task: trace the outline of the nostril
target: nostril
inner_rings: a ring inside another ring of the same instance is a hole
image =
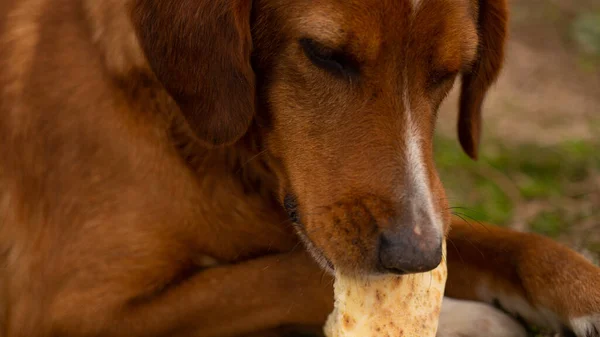
[[[408,235],[388,235],[382,234],[379,239],[379,263],[382,271],[402,275],[406,274],[424,272],[432,270],[438,266],[442,259],[442,240],[436,236],[430,237],[416,237]]]

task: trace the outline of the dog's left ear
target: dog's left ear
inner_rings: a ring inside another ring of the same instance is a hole
[[[462,84],[460,97],[458,126],[459,140],[464,151],[473,159],[477,159],[480,139],[482,119],[481,114],[482,105],[486,94],[489,88],[496,80],[502,67],[504,59],[505,44],[507,32],[508,9],[506,0],[473,0],[474,5],[477,16],[477,27],[479,35],[478,53],[477,58],[470,71],[462,74]]]
[[[143,50],[153,72],[179,106],[183,115],[199,140],[209,146],[231,144],[245,134],[254,116],[255,104],[255,77],[251,64],[252,39],[250,28],[252,0],[131,0],[131,18]]]

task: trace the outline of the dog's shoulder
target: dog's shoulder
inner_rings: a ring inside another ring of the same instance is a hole
[[[175,106],[148,69],[128,17],[126,1],[110,0],[0,0],[0,154],[3,159],[0,163],[0,192],[5,193],[9,188],[4,182],[25,181],[12,189],[20,189],[24,199],[51,199],[42,194],[41,188],[59,191],[65,186],[77,186],[77,178],[84,182],[83,172],[92,172],[92,168],[102,168],[102,175],[116,177],[134,174],[143,154],[157,156],[157,150],[149,145],[167,141],[164,130],[169,117],[156,110],[173,110]],[[119,164],[105,165],[119,157]],[[145,152],[139,148],[150,149]],[[88,195],[77,195],[84,198]]]
[[[136,81],[148,81],[130,75],[143,73],[145,77],[152,77],[152,72],[148,65],[132,24],[128,8],[130,0],[105,0],[101,1],[87,0],[72,1],[24,0],[6,0],[0,6],[0,15],[3,19],[0,25],[0,62],[3,66],[0,72],[0,86],[10,95],[15,95],[32,82],[32,78],[39,79],[64,76],[63,81],[57,81],[56,86],[60,86],[70,77],[77,76],[79,81],[84,77],[89,80],[108,78],[129,78]]]

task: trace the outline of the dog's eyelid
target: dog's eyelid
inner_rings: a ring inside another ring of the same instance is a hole
[[[451,70],[445,69],[447,70],[440,71],[437,73],[441,76],[445,78],[450,77],[452,77],[458,74],[459,72],[459,70]]]
[[[334,46],[329,43],[325,42],[321,42],[317,39],[309,37],[303,37],[298,40],[301,46],[306,47],[314,48],[324,52],[328,52],[332,53],[336,52],[339,53],[343,53],[343,48],[338,46]]]
[[[431,71],[429,75],[430,77],[431,84],[435,85],[440,84],[450,79],[455,77],[460,71],[458,70],[439,68],[441,69],[435,69]]]
[[[309,38],[303,38],[299,40],[300,47],[301,46],[306,54],[310,57],[314,57],[324,59],[329,59],[335,52],[334,48],[327,47],[323,44]]]
[[[359,65],[355,58],[344,50],[343,48],[336,48],[328,47],[323,43],[318,42],[311,38],[302,38],[297,41],[306,55],[316,66],[336,75],[351,76],[357,76],[359,72]]]

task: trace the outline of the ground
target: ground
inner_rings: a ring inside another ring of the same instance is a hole
[[[600,260],[600,0],[531,0],[511,2],[511,24],[506,65],[500,79],[489,94],[484,107],[484,131],[479,161],[473,162],[461,151],[456,136],[457,86],[441,109],[435,145],[437,166],[448,191],[451,205],[455,213],[471,220],[474,226],[484,221],[525,231],[534,231],[551,237],[577,250],[596,263]]]

